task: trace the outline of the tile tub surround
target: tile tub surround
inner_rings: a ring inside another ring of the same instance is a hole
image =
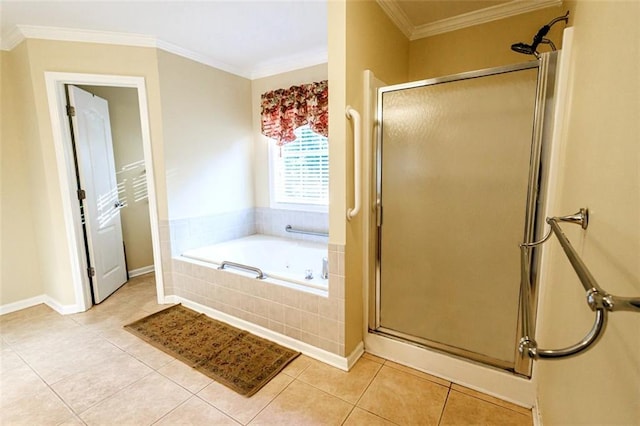
[[[214,266],[177,257],[173,258],[171,267],[172,273],[172,294],[249,322],[340,356],[345,356],[344,337],[344,246],[330,244],[329,249],[329,291],[301,290],[263,281],[231,271],[220,271]]]
[[[327,237],[285,232],[285,228],[288,224],[297,229],[325,232],[328,230],[328,213],[323,213],[263,208],[250,208],[242,210],[212,215],[172,220],[161,222],[161,238],[170,242],[171,254],[176,256],[187,250],[215,244],[221,242],[245,237],[256,233],[293,239],[325,243],[329,241]]]
[[[215,244],[221,242],[248,236],[256,233],[256,228],[255,209],[251,208],[237,211],[211,215],[180,219],[176,219],[168,221],[169,229],[169,238],[172,256],[176,256],[187,250]]]
[[[286,232],[285,228],[288,224],[297,229],[319,232],[327,232],[329,228],[328,213],[312,212],[289,210],[265,208],[255,208],[256,229],[257,233],[295,239],[325,243],[328,241],[328,237],[316,236]]]
[[[166,296],[174,295],[236,317],[335,354],[345,357],[344,340],[344,247],[339,245],[328,245],[329,271],[329,290],[327,295],[317,291],[304,291],[264,282],[226,271],[221,271],[200,262],[183,259],[180,255],[185,250],[248,236],[256,232],[288,238],[326,243],[326,237],[287,233],[284,228],[287,224],[300,229],[319,231],[328,230],[328,214],[264,208],[258,208],[202,217],[164,221],[160,223],[161,254],[164,273],[164,290]]]

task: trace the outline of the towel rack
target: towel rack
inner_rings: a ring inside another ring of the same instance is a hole
[[[576,214],[566,216],[546,218],[546,222],[550,225],[550,230],[542,239],[536,242],[521,244],[521,286],[523,293],[521,300],[521,308],[523,336],[520,340],[518,348],[520,353],[534,359],[543,358],[561,358],[573,356],[589,348],[600,339],[606,327],[608,312],[621,311],[629,311],[640,312],[640,298],[622,297],[612,295],[602,289],[577,253],[560,227],[561,222],[581,225],[582,229],[587,229],[589,221],[588,209],[582,207]],[[552,234],[556,235],[559,242],[585,290],[587,302],[591,310],[595,312],[595,319],[592,327],[582,340],[571,346],[560,349],[539,349],[537,343],[531,336],[531,328],[530,297],[531,288],[529,268],[530,262],[529,252],[531,248],[541,245],[549,239]]]
[[[361,187],[360,183],[361,169],[361,137],[360,133],[361,127],[361,121],[360,114],[355,109],[350,106],[346,106],[346,117],[353,120],[354,134],[354,207],[347,210],[347,219],[350,220],[357,215],[360,209]]]

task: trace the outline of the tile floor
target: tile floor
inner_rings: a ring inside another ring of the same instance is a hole
[[[164,307],[155,303],[155,287],[152,274],[133,279],[106,301],[85,313],[62,316],[43,305],[0,316],[0,425],[152,425],[201,425],[272,424],[301,425],[403,425],[422,424],[445,425],[532,425],[532,417],[528,410],[366,353],[349,373],[344,372],[302,355],[250,399],[240,396],[140,340],[122,329],[123,325]]]

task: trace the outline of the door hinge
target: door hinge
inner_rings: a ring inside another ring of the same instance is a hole
[[[95,269],[94,267],[90,267],[87,269],[88,275],[90,278],[95,276]]]
[[[381,201],[379,198],[376,202],[376,225],[377,227],[381,227],[382,225],[382,208]]]
[[[86,194],[85,190],[81,189],[78,189],[77,192],[77,196],[79,201],[86,199]]]
[[[71,117],[75,116],[75,107],[71,106],[72,105],[67,105],[66,108],[67,115]]]

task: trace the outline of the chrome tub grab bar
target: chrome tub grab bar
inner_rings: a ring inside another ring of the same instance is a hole
[[[228,261],[223,261],[217,269],[222,270],[226,268],[224,267],[229,267],[251,271],[257,274],[256,279],[266,279],[267,277],[260,268],[255,267],[234,262]]]
[[[568,216],[547,218],[546,222],[550,225],[550,230],[540,241],[521,244],[521,286],[523,293],[521,300],[522,328],[523,334],[518,347],[520,353],[534,359],[541,358],[560,358],[573,356],[589,348],[600,339],[605,329],[608,311],[629,311],[640,312],[640,298],[621,297],[612,295],[602,289],[575,250],[559,226],[560,222],[579,224],[585,230],[588,226],[588,212],[587,208],[582,208],[576,213]],[[591,329],[582,340],[571,346],[561,349],[539,349],[537,343],[531,336],[531,326],[530,299],[531,288],[529,267],[530,263],[529,252],[531,248],[542,244],[548,240],[552,233],[556,236],[562,248],[586,292],[587,303],[595,315],[594,323]]]
[[[289,233],[293,233],[311,235],[326,237],[330,235],[326,232],[322,232],[310,231],[298,229],[293,228],[291,225],[286,225],[285,230],[285,231]]]

